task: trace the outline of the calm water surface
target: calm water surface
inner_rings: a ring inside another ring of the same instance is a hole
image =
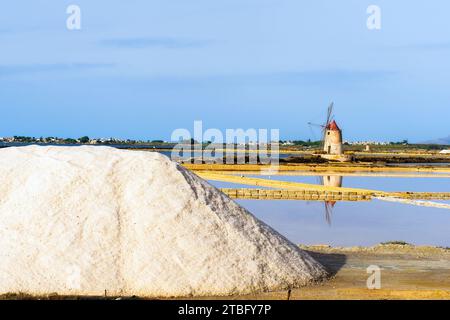
[[[337,202],[332,209],[330,225],[325,218],[325,202],[311,201],[279,200],[237,200],[238,203],[293,242],[301,244],[328,244],[336,246],[374,245],[384,241],[401,240],[418,245],[450,246],[450,210],[374,200],[369,202]],[[450,178],[400,178],[378,177],[352,177],[343,177],[343,187],[352,187],[367,188],[390,191],[435,191],[450,192]],[[319,177],[307,176],[273,176],[272,179],[313,183],[319,183]],[[234,184],[220,182],[210,182],[216,187],[244,187]],[[443,203],[450,203],[450,201],[436,201]]]

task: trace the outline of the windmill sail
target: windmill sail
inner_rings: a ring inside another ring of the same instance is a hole
[[[324,124],[316,124],[309,122],[308,123],[311,129],[312,126],[321,127],[322,131],[322,136],[320,146],[321,149],[323,149],[325,144],[326,133],[328,128],[330,124],[333,120],[334,116],[333,115],[333,110],[334,104],[332,101],[329,106],[328,105],[326,120]]]
[[[323,149],[325,143],[326,133],[328,127],[332,119],[332,115],[334,103],[332,101],[331,104],[328,106],[327,113],[326,121],[323,127],[322,137],[321,144],[321,148]]]

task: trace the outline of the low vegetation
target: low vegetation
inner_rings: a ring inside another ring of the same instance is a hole
[[[393,241],[381,242],[380,245],[398,245],[407,246],[411,246],[411,244],[404,241],[395,240]]]

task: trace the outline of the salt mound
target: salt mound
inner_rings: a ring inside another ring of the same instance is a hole
[[[20,292],[38,295],[53,293],[64,295],[103,295],[106,289],[107,295],[134,295],[156,297],[242,294],[270,290],[278,290],[305,285],[326,276],[324,268],[304,252],[203,180],[158,153],[119,150],[106,147],[30,147],[0,149],[0,293]]]

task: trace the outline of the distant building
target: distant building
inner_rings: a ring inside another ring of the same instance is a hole
[[[387,145],[391,144],[389,142],[371,141],[349,141],[345,140],[344,143],[350,145],[365,145],[363,146],[370,145]]]
[[[442,154],[450,154],[450,149],[446,150],[443,150],[438,153]]]

